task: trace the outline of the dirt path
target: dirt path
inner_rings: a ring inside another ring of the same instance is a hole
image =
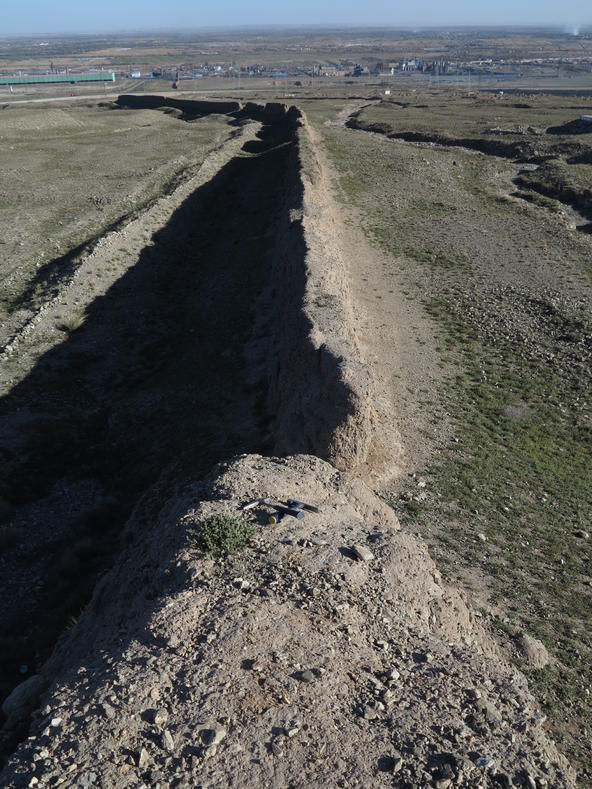
[[[327,183],[331,185],[328,210],[339,230],[340,243],[351,289],[350,301],[356,336],[362,357],[369,368],[373,384],[372,395],[376,421],[374,432],[375,437],[368,461],[369,477],[377,488],[386,487],[405,474],[411,475],[424,465],[433,447],[433,438],[429,441],[423,436],[435,422],[443,441],[447,432],[444,417],[440,412],[436,395],[437,386],[442,377],[439,355],[434,351],[435,326],[426,318],[422,305],[405,297],[403,279],[397,279],[396,261],[370,244],[361,227],[361,217],[356,209],[340,200],[338,177],[323,149],[322,133],[312,130],[318,156],[324,170]],[[325,125],[341,129],[353,110],[351,104]]]
[[[376,456],[377,470],[376,481],[381,486],[393,481],[403,474],[413,474],[424,465],[433,448],[433,440],[424,439],[425,433],[435,421],[440,432],[444,426],[443,416],[439,411],[436,389],[442,378],[439,355],[435,350],[435,328],[418,301],[409,300],[403,292],[405,285],[393,272],[397,262],[371,245],[361,230],[357,213],[353,209],[348,211],[344,234],[348,257],[352,291],[358,315],[358,335],[366,362],[370,367],[376,386],[376,405],[383,456]]]

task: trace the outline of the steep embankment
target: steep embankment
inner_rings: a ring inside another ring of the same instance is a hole
[[[7,701],[8,726],[15,727],[35,707],[30,736],[9,760],[0,779],[11,787],[68,785],[118,787],[145,785],[323,786],[422,785],[573,785],[571,771],[541,728],[542,719],[521,675],[503,663],[460,595],[443,584],[422,543],[401,531],[393,512],[347,469],[364,470],[372,438],[371,381],[359,354],[335,218],[319,200],[325,188],[305,124],[299,128],[297,113],[275,115],[294,125],[295,136],[252,151],[265,167],[272,150],[288,150],[283,166],[299,175],[287,181],[267,252],[270,270],[255,305],[258,319],[245,351],[251,383],[265,378],[271,440],[288,458],[245,455],[216,467],[202,484],[156,485],[140,501],[126,529],[127,547],[112,571],[101,582],[76,627],[64,637],[45,666]],[[239,514],[242,503],[263,496],[310,500],[321,512],[267,526],[267,507],[245,514],[257,530],[256,540],[243,555],[223,561],[208,560],[188,548],[186,531],[216,513]]]

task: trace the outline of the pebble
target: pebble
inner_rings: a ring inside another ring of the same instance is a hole
[[[474,761],[477,767],[485,768],[493,763],[493,758],[486,756],[477,756]]]
[[[115,709],[110,705],[106,703],[103,703],[100,708],[105,718],[109,719],[113,719],[115,716]]]
[[[298,734],[301,728],[301,724],[296,721],[292,721],[288,726],[284,728],[284,732],[287,737],[291,738]]]
[[[150,759],[149,754],[145,748],[141,748],[141,749],[138,755],[137,765],[140,770],[144,770],[148,766]]]
[[[97,780],[97,776],[95,772],[89,771],[80,775],[77,780],[76,783],[77,786],[86,787],[94,786]]]
[[[485,534],[483,533],[478,533],[477,536],[480,541],[485,542],[487,539]]]
[[[309,683],[313,682],[315,678],[314,674],[310,669],[306,669],[300,673],[300,680],[305,683]]]
[[[161,744],[164,749],[170,752],[174,751],[174,741],[172,736],[169,730],[165,729],[161,736]]]
[[[154,724],[158,726],[163,727],[168,723],[169,717],[168,711],[164,708],[160,708],[155,711],[153,720]]]
[[[480,690],[476,688],[468,688],[467,687],[466,692],[469,698],[473,700],[478,700],[482,698],[482,694]]]
[[[211,729],[205,730],[204,735],[205,742],[208,748],[211,748],[218,745],[225,737],[227,733],[225,728],[221,727],[215,727]]]
[[[365,546],[360,544],[356,544],[351,548],[356,557],[361,561],[365,562],[369,562],[373,560],[374,556],[370,550]]]

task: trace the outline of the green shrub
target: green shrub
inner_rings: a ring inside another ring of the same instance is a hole
[[[241,518],[228,515],[220,514],[211,517],[201,522],[197,529],[189,529],[187,533],[188,541],[192,546],[205,553],[217,558],[235,554],[245,548],[253,538],[255,534],[254,525]]]

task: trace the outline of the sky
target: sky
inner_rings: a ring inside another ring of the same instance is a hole
[[[293,2],[286,0],[229,0],[217,2],[197,0],[85,0],[3,0],[0,18],[0,36],[67,32],[71,33],[108,32],[156,29],[193,29],[216,26],[306,25],[414,27],[444,25],[557,25],[573,28],[592,23],[592,0],[498,0],[485,2],[477,0],[417,0],[413,2],[397,0],[331,0],[300,0]]]

